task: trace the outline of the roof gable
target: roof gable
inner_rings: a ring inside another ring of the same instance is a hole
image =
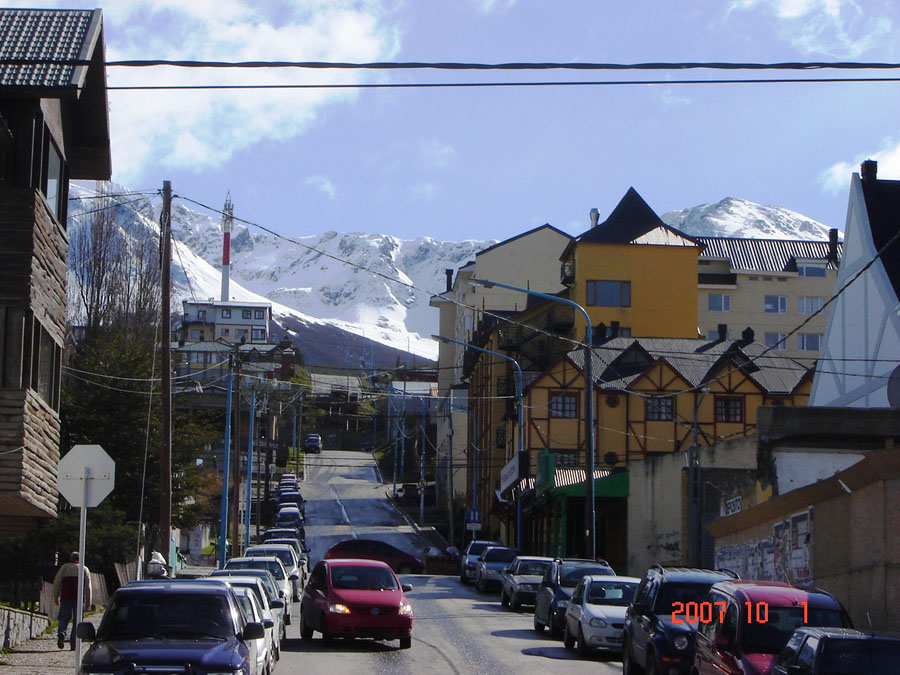
[[[475,253],[476,257],[482,255],[519,239],[524,238],[543,230],[548,230],[556,233],[569,240],[574,239],[570,235],[547,223],[494,244]]]

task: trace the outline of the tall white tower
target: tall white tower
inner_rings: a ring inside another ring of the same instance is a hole
[[[230,301],[230,242],[233,225],[233,207],[229,191],[227,194],[222,216],[223,234],[222,282],[221,287],[221,301]]]

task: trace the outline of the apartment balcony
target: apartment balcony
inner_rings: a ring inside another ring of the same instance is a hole
[[[574,261],[566,261],[561,264],[560,279],[560,283],[567,286],[574,284],[575,280],[575,266]]]

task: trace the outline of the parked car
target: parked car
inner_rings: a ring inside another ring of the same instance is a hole
[[[371,442],[363,442],[360,447],[361,451],[366,452],[373,452],[375,448],[375,443]]]
[[[277,582],[272,574],[266,569],[245,568],[243,569],[222,569],[213,571],[207,576],[211,578],[220,577],[246,577],[257,578],[262,584],[268,597],[269,606],[273,609],[281,625],[280,634],[282,640],[286,638],[286,626],[289,622],[286,611],[291,601],[284,594],[283,586]]]
[[[271,675],[275,665],[275,650],[273,632],[274,622],[272,618],[265,619],[252,589],[244,587],[232,587],[238,601],[238,605],[247,623],[255,622],[262,623],[266,630],[264,636],[254,641],[256,646],[256,672],[262,675]]]
[[[387,563],[396,574],[422,574],[425,570],[424,561],[382,541],[366,539],[349,539],[335,545],[326,552],[325,559],[346,558],[377,560]]]
[[[300,633],[302,639],[309,640],[317,630],[327,643],[335,637],[363,637],[378,640],[399,640],[401,650],[409,648],[414,620],[412,608],[405,595],[413,589],[411,585],[401,584],[388,564],[379,561],[335,559],[319,561],[315,566],[303,594],[300,610]]]
[[[291,581],[293,600],[299,600],[306,577],[305,565],[301,568],[301,564],[296,555],[295,550],[288,544],[265,543],[248,547],[243,554],[247,557],[257,557],[274,556],[280,559]]]
[[[284,611],[284,601],[277,597],[277,591],[274,597],[268,591],[263,580],[257,576],[232,574],[224,575],[214,572],[215,576],[211,575],[200,579],[228,582],[230,586],[250,589],[255,595],[262,612],[263,618],[268,618],[272,620],[273,624],[271,629],[266,627],[267,634],[271,633],[274,650],[275,660],[280,660],[281,641],[286,638],[286,631],[283,620]]]
[[[299,509],[295,506],[286,506],[278,510],[275,521],[276,528],[293,528],[299,532],[304,526],[304,518]]]
[[[308,453],[320,453],[322,450],[322,439],[320,434],[307,434],[304,441],[304,451]]]
[[[305,515],[305,501],[300,492],[295,489],[281,492],[276,495],[276,500],[279,511],[285,507],[294,506],[300,511],[301,515]]]
[[[575,587],[585,575],[604,575],[615,576],[615,573],[606,561],[569,558],[565,559],[555,558],[546,570],[540,582],[535,596],[534,627],[536,631],[543,632],[544,628],[548,628],[551,636],[558,637],[562,634],[565,612]]]
[[[279,587],[280,592],[285,602],[285,624],[290,625],[292,621],[292,599],[293,595],[291,575],[286,572],[280,560],[272,555],[264,557],[241,557],[229,559],[226,563],[224,569],[235,569],[239,570],[252,569],[266,570],[271,573]]]
[[[596,649],[614,652],[620,652],[622,648],[622,640],[626,611],[640,582],[638,577],[591,575],[583,577],[575,588],[564,617],[563,640],[566,649],[573,649],[577,645],[579,655],[586,656]]]
[[[856,630],[843,628],[801,627],[796,630],[774,662],[772,672],[776,675],[809,675],[844,674],[893,675],[900,672],[900,638],[866,634]]]
[[[301,570],[301,577],[304,584],[309,574],[308,550],[300,540],[294,537],[285,537],[281,538],[275,537],[263,541],[262,544],[286,544],[293,548],[298,559],[298,563]]]
[[[489,587],[501,586],[501,574],[515,559],[519,553],[518,549],[500,546],[493,546],[485,549],[476,561],[476,573],[475,578],[477,590],[481,593],[486,592]]]
[[[623,674],[630,675],[645,670],[682,675],[690,672],[694,659],[696,621],[673,622],[673,616],[688,603],[702,603],[713,583],[738,578],[730,571],[692,568],[666,568],[654,564],[646,572],[627,611],[623,637]]]
[[[488,546],[502,546],[502,542],[490,540],[473,540],[468,545],[460,560],[460,579],[461,583],[466,584],[471,580],[475,580],[476,568],[476,563],[478,558]]]
[[[784,583],[768,581],[731,580],[718,582],[712,585],[707,596],[697,609],[697,613],[704,611],[705,615],[699,617],[694,660],[694,671],[700,674],[739,675],[750,672],[761,675],[770,673],[776,655],[784,649],[795,629],[804,625],[845,628],[852,627],[849,617],[836,598],[822,591],[807,592]]]
[[[77,635],[90,645],[81,661],[83,673],[164,672],[227,673],[257,673],[256,641],[265,636],[263,623],[245,621],[239,609],[234,592],[228,585],[186,581],[155,580],[130,583],[116,590],[97,629],[89,621],[77,625]]]
[[[533,605],[537,590],[544,573],[552,560],[550,557],[518,556],[501,574],[501,605],[517,611],[524,605]]]
[[[266,530],[262,536],[262,541],[264,542],[276,539],[293,539],[299,541],[303,552],[308,552],[309,549],[304,545],[304,538],[300,536],[298,529],[291,527],[287,527],[285,528],[271,528]]]

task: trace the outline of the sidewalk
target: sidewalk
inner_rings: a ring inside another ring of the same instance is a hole
[[[48,673],[75,673],[75,655],[69,648],[68,641],[64,649],[58,649],[57,644],[57,638],[54,630],[19,645],[6,653],[0,653],[0,674],[5,675],[40,675]],[[102,617],[102,612],[98,611],[84,618],[98,626]],[[82,644],[82,655],[88,647]]]

